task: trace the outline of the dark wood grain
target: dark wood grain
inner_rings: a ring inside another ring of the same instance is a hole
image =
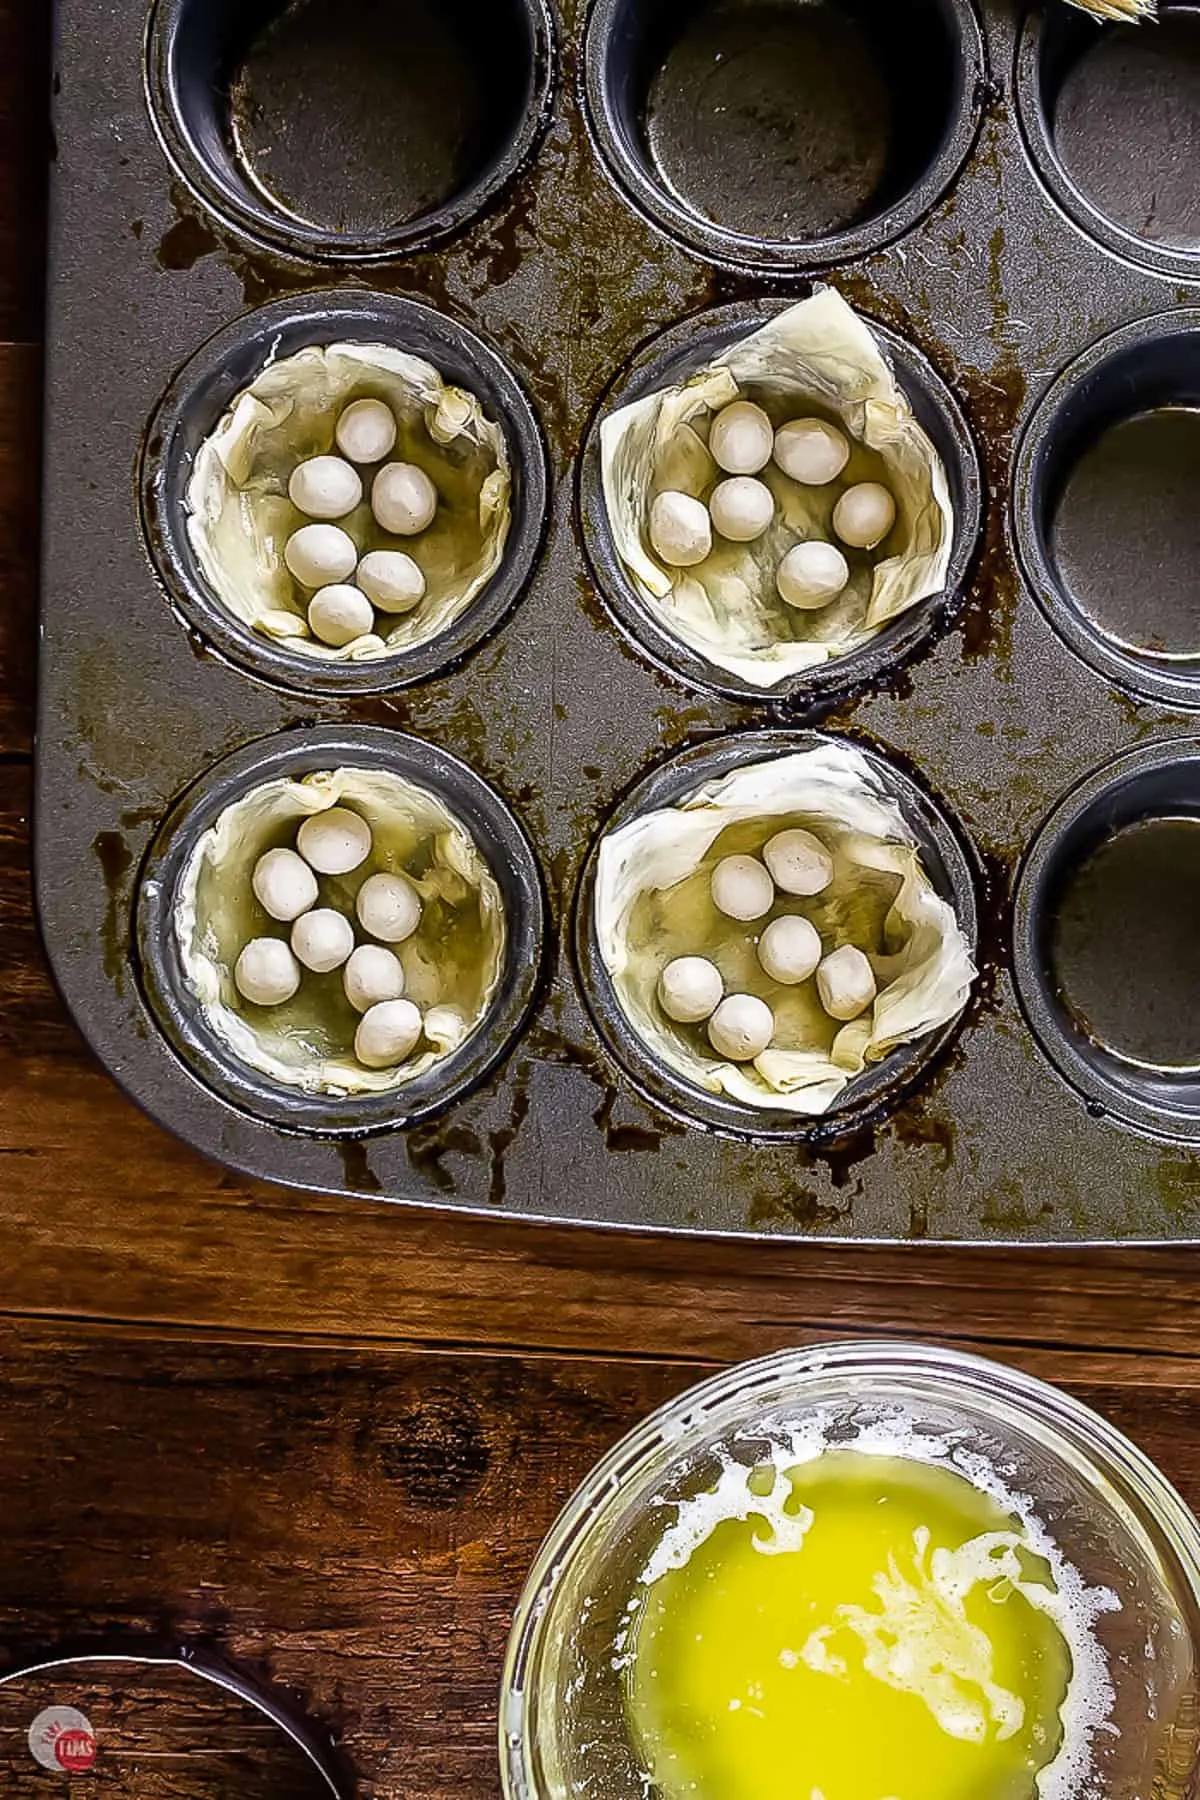
[[[6,1525],[0,1637],[17,1657],[57,1630],[215,1632],[237,1658],[262,1665],[339,1731],[364,1777],[363,1794],[462,1799],[495,1793],[494,1697],[512,1606],[539,1540],[564,1494],[612,1437],[691,1378],[691,1368],[372,1350],[199,1343],[191,1336],[45,1329],[0,1334],[0,1513]]]
[[[262,1665],[335,1728],[364,1778],[362,1793],[415,1800],[479,1800],[496,1795],[494,1693],[513,1606],[529,1563],[562,1498],[616,1435],[697,1376],[695,1364],[501,1355],[482,1357],[396,1349],[197,1342],[190,1332],[148,1334],[42,1327],[0,1335],[0,1514],[5,1522],[7,1579],[0,1594],[0,1636],[16,1653],[67,1622],[79,1631],[216,1631],[234,1655]],[[1140,1389],[1097,1368],[1071,1385],[1136,1435],[1185,1487],[1200,1484],[1200,1396],[1194,1388]]]
[[[39,337],[43,306],[44,191],[51,140],[48,114],[50,35],[53,8],[42,0],[0,0],[0,209],[0,341],[35,341]]]
[[[83,1714],[96,1737],[91,1782],[101,1784],[105,1800],[175,1800],[205,1784],[213,1793],[236,1794],[239,1800],[329,1800],[329,1788],[300,1748],[271,1720],[245,1700],[210,1685],[185,1669],[109,1662],[25,1676],[0,1687],[0,1769],[5,1770],[5,1800],[44,1800],[50,1778],[26,1749],[29,1727],[48,1708],[66,1705]]]
[[[29,751],[32,733],[40,436],[40,381],[46,169],[50,143],[49,111],[51,7],[40,0],[0,0],[0,761]]]
[[[29,753],[32,735],[37,567],[39,533],[40,377],[40,349],[35,345],[0,344],[0,761]]]
[[[1200,1499],[1200,1348],[1196,1333],[1197,1255],[1179,1250],[1037,1252],[689,1243],[481,1222],[281,1192],[210,1165],[144,1120],[95,1064],[60,1006],[38,945],[28,882],[30,789],[46,20],[41,0],[0,1],[0,1662],[64,1636],[136,1628],[212,1637],[294,1693],[343,1734],[366,1796],[467,1800],[495,1794],[495,1691],[511,1607],[542,1531],[593,1458],[648,1409],[721,1362],[816,1337],[920,1335],[980,1349],[1066,1384],[1129,1430],[1196,1501]],[[159,1729],[155,1782],[173,1759],[171,1793],[210,1797],[233,1791],[227,1766],[202,1752],[211,1711],[185,1709]],[[0,1791],[42,1793],[17,1728],[34,1693],[0,1705]],[[112,1772],[107,1792],[147,1800],[157,1787]]]

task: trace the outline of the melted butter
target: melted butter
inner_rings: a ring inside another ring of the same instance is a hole
[[[649,1560],[626,1649],[625,1674],[629,1720],[647,1772],[663,1797],[727,1800],[1029,1800],[1062,1750],[1074,1665],[1072,1630],[1051,1562],[1036,1551],[1023,1520],[956,1471],[905,1457],[835,1449],[794,1467],[725,1468],[714,1490],[681,1505],[679,1523]]]

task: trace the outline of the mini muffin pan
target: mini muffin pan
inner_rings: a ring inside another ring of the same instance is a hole
[[[60,0],[55,88],[36,855],[41,925],[60,988],[98,1057],[148,1112],[205,1152],[252,1174],[301,1187],[494,1213],[674,1231],[1016,1241],[1200,1239],[1200,995],[1194,924],[1200,868],[1200,488],[1200,223],[1196,195],[1199,11],[1165,0],[1159,27],[1102,25],[1056,0],[1028,8],[1006,0],[395,0],[159,0],[117,8]],[[589,936],[590,854],[605,824],[814,731],[854,742],[877,762],[976,947],[981,976],[954,1027],[892,1054],[818,1121],[761,1118],[679,1093],[623,1032]],[[600,493],[596,435],[606,409],[690,370],[825,279],[874,325],[946,468],[957,520],[947,585],[850,657],[764,692],[741,684],[668,639],[639,603],[615,554]],[[233,1062],[192,1011],[170,925],[172,884],[194,836],[229,799],[270,774],[361,761],[398,767],[442,793],[484,844],[509,904],[510,968],[480,1033],[411,1088],[345,1103],[277,1091]],[[181,500],[198,444],[268,361],[338,338],[407,348],[476,395],[505,433],[514,472],[512,522],[503,568],[444,638],[375,663],[315,664],[240,628],[208,592],[189,545]]]
[[[1192,707],[1200,706],[1200,609],[1196,602],[1196,577],[1200,562],[1200,311],[1181,308],[1164,315],[1137,320],[1095,343],[1063,372],[1037,407],[1022,440],[1014,475],[1014,520],[1017,545],[1031,589],[1064,639],[1096,668],[1135,692]]]
[[[300,247],[314,256],[361,261],[403,253],[451,234],[486,206],[526,162],[546,122],[554,75],[553,23],[545,0],[411,0],[400,13],[367,0],[312,0],[284,6],[257,0],[157,0],[149,21],[146,54],[147,93],[162,147],[181,175],[230,223],[287,252]]]
[[[1019,994],[1032,1030],[1052,1059],[1091,1105],[1142,1129],[1200,1145],[1200,935],[1195,928],[1200,902],[1200,739],[1165,747],[1154,744],[1121,756],[1090,775],[1060,802],[1038,833],[1020,872],[1016,895],[1014,965]]]
[[[716,263],[800,272],[875,250],[910,228],[945,190],[966,156],[976,128],[984,81],[984,54],[979,24],[970,0],[914,0],[902,10],[878,0],[842,7],[700,0],[698,4],[642,4],[640,0],[595,0],[584,51],[587,105],[596,143],[617,178],[646,215]],[[805,142],[799,154],[793,133],[801,119]]]

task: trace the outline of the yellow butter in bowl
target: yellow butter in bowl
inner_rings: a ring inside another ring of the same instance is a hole
[[[623,1657],[631,1732],[657,1793],[672,1799],[761,1800],[770,1795],[829,1800],[1027,1800],[1060,1757],[1073,1761],[1079,1714],[1106,1710],[1108,1688],[1089,1628],[1096,1600],[1081,1601],[1077,1581],[1039,1547],[1019,1517],[954,1470],[895,1455],[833,1449],[792,1467],[729,1465],[714,1491],[690,1501],[651,1559]]]
[[[1016,1371],[930,1345],[847,1343],[784,1351],[713,1376],[652,1413],[593,1467],[556,1522],[536,1558],[514,1619],[500,1706],[504,1800],[1150,1800],[1192,1800],[1200,1772],[1195,1703],[1200,1657],[1200,1525],[1160,1473],[1116,1429],[1068,1395]]]

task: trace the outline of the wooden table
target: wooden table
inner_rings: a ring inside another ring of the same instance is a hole
[[[722,1363],[817,1337],[914,1334],[981,1350],[1068,1386],[1132,1433],[1193,1499],[1200,1500],[1200,1355],[1194,1327],[1200,1260],[1186,1250],[1065,1251],[679,1243],[478,1222],[275,1191],[206,1163],[142,1118],[89,1056],[55,995],[39,948],[28,885],[29,805],[34,668],[45,55],[44,0],[0,0],[0,1052],[0,1648],[7,1659],[67,1634],[142,1627],[205,1634],[267,1669],[343,1736],[367,1796],[468,1800],[497,1793],[493,1703],[511,1609],[542,1532],[596,1455],[648,1409]],[[191,1793],[212,1793],[199,1766]]]

